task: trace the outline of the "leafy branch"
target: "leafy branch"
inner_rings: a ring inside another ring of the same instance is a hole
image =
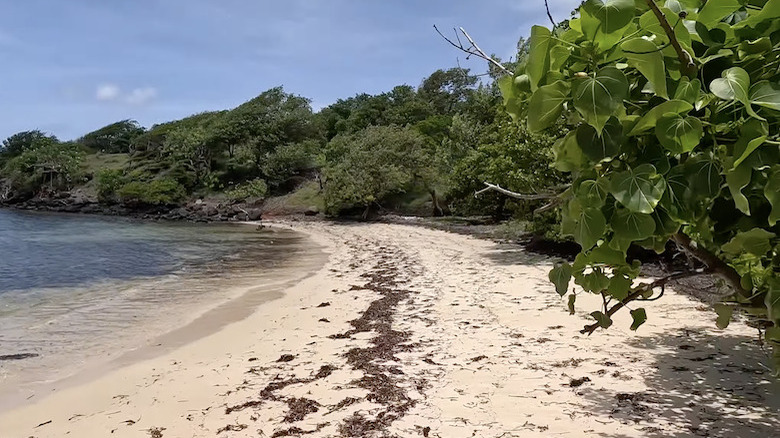
[[[663,295],[665,287],[669,282],[685,278],[689,278],[706,274],[711,273],[711,269],[702,269],[704,270],[687,271],[675,273],[663,278],[656,280],[651,283],[644,283],[637,286],[627,297],[611,307],[606,312],[606,316],[611,318],[614,314],[633,301],[647,301],[659,299]],[[600,322],[596,322],[586,326],[579,332],[582,334],[591,334],[601,326]],[[658,296],[651,298],[643,298],[648,294],[653,292],[653,290],[660,287],[661,291]]]

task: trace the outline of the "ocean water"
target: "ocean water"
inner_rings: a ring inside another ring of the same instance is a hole
[[[259,229],[254,225],[220,224],[151,223],[118,218],[15,212],[0,209],[0,357],[10,355],[32,355],[22,360],[0,360],[0,410],[4,401],[35,393],[35,387],[77,374],[97,362],[106,362],[131,350],[148,346],[156,337],[187,324],[208,309],[246,294],[249,289],[269,281],[273,273],[295,262],[310,252],[311,244],[299,234],[279,229]]]

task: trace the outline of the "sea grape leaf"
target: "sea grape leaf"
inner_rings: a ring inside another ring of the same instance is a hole
[[[628,61],[629,65],[637,69],[652,84],[656,94],[664,99],[668,99],[668,94],[666,80],[666,70],[663,55],[656,44],[646,39],[640,38],[636,38],[624,42],[621,47]]]
[[[599,208],[603,206],[606,200],[608,193],[608,189],[603,179],[597,180],[585,180],[580,183],[577,189],[576,195],[581,201],[583,205],[587,205],[595,208]]]
[[[666,182],[662,176],[657,173],[655,167],[650,164],[643,164],[638,167],[614,174],[612,178],[610,190],[613,195],[620,203],[631,211],[639,213],[651,213],[658,203],[666,188]]]
[[[737,158],[732,166],[737,167],[744,161],[759,147],[763,145],[769,133],[769,127],[766,121],[750,119],[740,128],[740,136],[734,147],[734,153]]]
[[[565,137],[556,141],[553,146],[553,153],[555,158],[554,167],[558,170],[564,172],[571,172],[579,170],[587,163],[586,159],[576,140],[576,131],[570,131]]]
[[[588,0],[582,5],[583,9],[600,21],[602,30],[607,34],[615,32],[623,28],[631,22],[635,15],[636,7],[633,0]]]
[[[596,208],[583,208],[576,221],[573,235],[576,241],[581,245],[583,249],[589,249],[594,246],[606,231],[606,220],[600,209]]]
[[[630,136],[637,135],[648,129],[653,128],[661,117],[669,113],[678,114],[684,114],[693,109],[693,105],[683,100],[669,100],[671,101],[664,102],[656,106],[650,110],[636,123],[628,134]]]
[[[594,77],[578,78],[574,80],[573,102],[574,106],[588,123],[600,133],[611,116],[616,114],[623,105],[623,101],[628,95],[628,82],[625,75],[615,67],[604,67],[598,71]]]
[[[677,87],[673,99],[676,100],[681,100],[694,105],[699,98],[701,91],[701,83],[698,79],[690,80],[686,77],[683,77]]]
[[[699,143],[703,137],[704,133],[702,125],[698,118],[691,116],[671,115],[667,115],[658,120],[655,130],[655,134],[662,146],[674,154],[679,154],[692,151]]]
[[[539,87],[532,95],[529,101],[527,120],[529,130],[533,132],[537,132],[547,128],[555,123],[560,117],[564,106],[564,102],[568,99],[569,91],[569,86],[567,82],[561,81],[557,81],[552,84]]]
[[[529,47],[528,58],[526,66],[526,73],[530,79],[532,91],[536,89],[545,75],[549,71],[550,61],[549,50],[552,39],[552,35],[549,29],[543,26],[536,25],[532,27],[529,42]]]
[[[562,264],[556,264],[552,270],[550,271],[548,276],[550,281],[555,285],[556,291],[562,298],[567,293],[569,284],[572,276],[572,267],[567,262]]]
[[[736,208],[746,215],[750,216],[750,209],[748,199],[741,191],[750,183],[752,176],[752,168],[749,166],[744,164],[733,168],[726,173],[726,182],[735,204]]]
[[[738,0],[708,0],[698,13],[698,21],[710,28],[714,26],[724,18],[731,14],[742,6]]]
[[[656,227],[655,221],[651,215],[642,213],[638,213],[625,209],[618,209],[612,216],[610,223],[611,227],[620,238],[633,241],[641,240],[650,237],[655,233]]]
[[[717,160],[708,155],[701,154],[689,158],[684,165],[684,170],[688,180],[688,185],[690,192],[694,199],[714,198],[719,194],[722,182],[721,169]]]
[[[593,264],[604,264],[614,266],[626,265],[626,253],[612,248],[607,244],[603,244],[594,248],[589,252],[588,257]]]
[[[733,256],[737,256],[742,254],[747,253],[759,256],[763,256],[772,248],[771,241],[776,235],[773,233],[760,228],[754,228],[748,231],[739,233],[721,248],[724,252]]]
[[[629,292],[633,281],[632,279],[622,274],[615,274],[610,280],[609,285],[607,289],[607,293],[612,297],[618,300],[622,300],[628,297]]]
[[[599,271],[595,271],[584,275],[581,275],[576,278],[576,282],[585,290],[594,293],[599,293],[606,290],[609,286],[611,280],[605,274]]]
[[[774,83],[767,81],[760,81],[752,86],[749,93],[749,98],[751,103],[767,108],[780,111],[780,84]]]
[[[575,307],[576,295],[574,294],[570,294],[568,300],[568,308],[570,315],[574,315],[575,313]]]
[[[743,69],[739,67],[732,67],[722,72],[722,77],[713,80],[710,85],[711,92],[721,99],[726,100],[736,100],[743,104],[748,114],[760,120],[764,120],[762,117],[755,113],[751,106],[749,98],[750,80],[749,74]]]
[[[587,157],[593,161],[598,162],[609,158],[610,159],[619,153],[624,138],[622,125],[616,117],[612,117],[608,121],[600,133],[591,125],[583,124],[578,127],[576,132],[578,145]]]
[[[600,327],[605,328],[609,328],[612,324],[611,318],[602,312],[597,311],[590,314],[597,322]]]
[[[630,325],[630,330],[635,331],[643,324],[647,321],[647,316],[646,312],[644,308],[636,308],[638,309],[631,310],[630,313],[633,321],[631,327]]]
[[[719,329],[723,329],[727,328],[731,320],[733,313],[734,308],[732,306],[722,303],[718,303],[714,305],[714,309],[717,315],[716,325]]]
[[[772,207],[768,220],[770,226],[774,226],[780,219],[780,166],[775,166],[770,176],[764,189],[764,194]]]

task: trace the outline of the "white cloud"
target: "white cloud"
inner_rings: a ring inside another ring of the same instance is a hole
[[[157,97],[157,90],[152,87],[146,87],[142,88],[138,88],[134,89],[125,97],[125,101],[131,104],[139,105],[144,104],[152,100]]]
[[[96,96],[97,100],[102,101],[113,101],[118,99],[121,93],[121,89],[117,85],[113,84],[104,84],[97,87]]]
[[[98,86],[96,92],[96,99],[100,101],[111,102],[118,101],[133,105],[141,105],[147,103],[157,97],[158,93],[156,88],[150,87],[146,87],[136,88],[128,92],[124,92],[118,85],[109,83]]]

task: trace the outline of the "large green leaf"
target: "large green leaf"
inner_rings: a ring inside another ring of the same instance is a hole
[[[650,110],[636,123],[628,134],[630,136],[637,135],[656,126],[658,119],[667,114],[685,114],[693,109],[693,105],[683,100],[672,100],[659,104]]]
[[[578,127],[576,132],[576,136],[579,147],[590,160],[597,162],[607,159],[611,159],[619,153],[624,139],[622,126],[616,117],[611,117],[600,134],[596,129],[589,125],[583,124]]]
[[[553,153],[555,158],[554,167],[558,170],[564,172],[573,172],[578,170],[588,163],[576,140],[576,131],[570,131],[565,137],[556,141],[553,146]]]
[[[691,116],[684,117],[680,115],[667,115],[658,120],[655,131],[656,136],[661,144],[661,145],[674,154],[679,154],[692,151],[700,142],[704,134],[702,125],[698,118]]]
[[[604,180],[600,179],[598,180],[585,180],[580,183],[577,189],[576,196],[584,206],[585,205],[596,208],[601,208],[605,203],[608,193],[608,189]]]
[[[655,221],[651,215],[642,213],[633,212],[627,209],[618,209],[611,217],[610,224],[616,235],[625,240],[636,241],[650,237],[655,233],[656,227]]]
[[[630,310],[630,314],[632,318],[632,324],[630,327],[631,330],[636,331],[640,326],[646,322],[647,318],[646,312],[644,308],[636,308],[638,309]]]
[[[760,81],[752,86],[749,93],[749,99],[751,103],[757,105],[775,110],[780,111],[780,84],[774,83],[767,81]]]
[[[638,167],[614,174],[611,180],[611,192],[615,198],[624,206],[633,212],[651,214],[660,200],[666,188],[666,183],[663,177],[657,173],[655,167],[650,164],[643,164]]]
[[[710,89],[713,94],[724,100],[736,100],[743,104],[748,114],[760,120],[765,120],[755,113],[751,106],[749,97],[750,81],[749,74],[743,69],[739,67],[732,67],[722,72],[722,77],[713,80],[710,84]]]
[[[629,65],[637,69],[652,84],[656,94],[661,97],[668,99],[666,79],[666,70],[663,55],[656,44],[646,39],[640,38],[636,38],[624,42],[621,47],[627,58]]]
[[[628,297],[633,280],[630,278],[622,274],[615,274],[610,280],[609,285],[607,288],[607,293],[612,297],[618,300],[622,300]]]
[[[611,116],[616,115],[619,109],[623,107],[623,101],[628,95],[628,82],[624,74],[615,67],[606,67],[599,70],[594,77],[576,78],[574,82],[573,102],[575,107],[590,125],[600,132]]]
[[[564,102],[568,99],[569,91],[569,86],[567,82],[561,81],[556,81],[555,83],[539,87],[533,94],[528,105],[528,112],[527,121],[529,130],[533,132],[537,132],[552,126],[560,117],[563,110]]]
[[[556,291],[561,297],[567,293],[572,274],[572,267],[567,262],[562,264],[558,264],[550,271],[548,276],[550,281],[555,285]]]
[[[734,307],[723,303],[718,303],[714,305],[714,309],[718,316],[716,320],[716,325],[719,329],[723,329],[727,328],[731,320],[733,313]]]
[[[774,226],[780,219],[780,166],[776,165],[775,166],[768,180],[764,190],[764,195],[770,203],[772,207],[768,220],[770,226]]]
[[[734,167],[740,166],[757,148],[763,145],[769,133],[768,122],[755,119],[750,119],[740,128],[740,136],[734,147],[734,155],[736,159],[733,164]]]
[[[592,312],[590,315],[596,320],[600,327],[604,328],[608,328],[612,325],[612,321],[611,318],[602,312],[596,311],[597,312]]]
[[[708,27],[712,27],[720,21],[741,7],[741,3],[737,0],[708,0],[698,13],[698,21]]]
[[[741,191],[750,183],[752,175],[752,168],[747,165],[741,165],[729,170],[726,174],[726,182],[735,204],[736,208],[746,215],[750,215],[750,206],[747,198]]]
[[[724,252],[733,256],[738,256],[745,253],[761,256],[765,255],[772,247],[771,241],[776,235],[773,233],[760,228],[754,228],[748,231],[739,233],[721,248]]]
[[[677,100],[681,100],[691,104],[695,104],[699,98],[701,91],[701,83],[698,79],[690,80],[686,77],[683,77],[675,90],[674,99]]]
[[[588,206],[583,208],[577,199],[569,203],[568,215],[564,215],[562,227],[564,233],[573,235],[577,243],[585,250],[592,248],[604,234],[606,231],[606,219],[600,209]]]
[[[690,190],[688,199],[685,200],[690,202],[690,198],[697,199],[715,198],[720,193],[720,189],[723,181],[720,164],[714,157],[704,154],[700,154],[689,158],[685,163],[684,168],[685,174],[688,180],[688,186]]]
[[[583,9],[600,21],[602,30],[607,34],[618,31],[626,26],[634,18],[636,7],[633,0],[588,0],[582,5]]]
[[[526,67],[526,73],[530,80],[532,89],[536,89],[539,84],[548,71],[550,64],[550,57],[549,53],[552,36],[550,30],[543,26],[536,25],[532,27],[529,42],[529,49]]]

